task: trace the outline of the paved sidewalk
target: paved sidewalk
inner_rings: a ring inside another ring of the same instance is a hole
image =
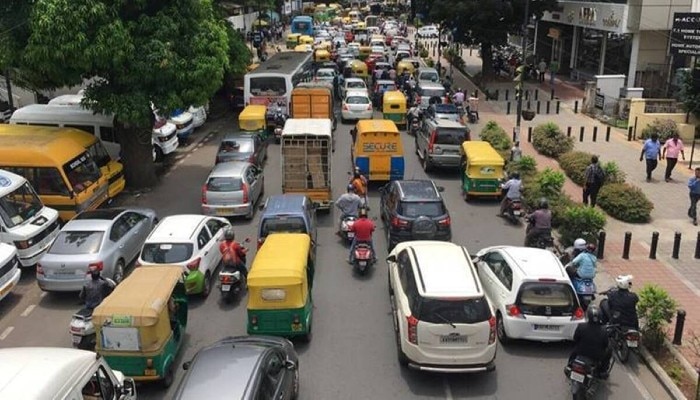
[[[606,228],[607,240],[603,269],[611,275],[630,274],[635,275],[635,286],[638,290],[646,284],[657,284],[666,289],[687,313],[685,329],[686,346],[681,347],[682,353],[695,365],[700,359],[686,344],[693,333],[700,335],[700,260],[694,259],[695,239],[700,232],[697,226],[693,226],[686,214],[688,207],[688,190],[685,183],[691,175],[687,162],[679,162],[673,173],[674,181],[667,183],[662,180],[666,163],[662,160],[654,173],[652,182],[645,182],[645,164],[639,161],[641,142],[637,141],[628,142],[626,130],[612,128],[609,142],[605,141],[606,125],[594,119],[579,113],[573,113],[573,100],[584,98],[581,86],[556,78],[554,85],[527,83],[524,89],[533,91],[539,89],[540,100],[548,100],[551,88],[555,89],[555,96],[563,100],[559,114],[537,115],[533,121],[521,121],[521,146],[525,154],[534,155],[540,168],[550,167],[560,169],[556,161],[538,154],[527,140],[528,128],[550,121],[557,123],[565,131],[571,126],[576,149],[600,155],[601,161],[615,161],[627,175],[627,182],[641,188],[654,205],[651,222],[646,224],[632,224],[620,222],[609,217]],[[511,105],[512,113],[506,116],[506,103],[502,101],[486,101],[481,100],[479,107],[482,121],[471,129],[478,133],[488,120],[494,120],[508,132],[512,132],[515,122],[515,102]],[[481,62],[477,50],[473,50],[470,57],[468,49],[463,52],[467,71],[471,74],[481,71]],[[455,68],[453,73],[454,87],[468,88],[471,92],[477,87]],[[581,203],[582,189],[567,178],[563,189],[576,201]],[[649,249],[652,231],[659,231],[660,237],[656,261],[649,258]],[[680,256],[677,261],[670,258],[675,231],[682,233]],[[621,258],[625,232],[632,232],[632,243],[629,261]],[[502,94],[508,88],[513,93],[513,83],[508,80],[487,85],[490,92],[498,88]],[[597,141],[592,141],[593,128],[598,126]],[[584,127],[584,141],[579,141],[580,127]],[[449,70],[449,65],[443,57],[441,64]],[[686,159],[690,157],[690,148],[686,145]],[[499,99],[504,100],[504,93]]]

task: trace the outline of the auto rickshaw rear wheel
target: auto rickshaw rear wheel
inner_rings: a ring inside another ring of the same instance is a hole
[[[167,368],[164,376],[162,382],[162,386],[165,388],[169,388],[172,384],[174,381],[174,373],[173,362],[171,362]]]

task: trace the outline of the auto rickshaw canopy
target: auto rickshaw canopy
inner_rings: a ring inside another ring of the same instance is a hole
[[[462,152],[466,159],[465,173],[469,176],[486,176],[500,178],[503,172],[503,168],[505,164],[503,157],[486,141],[466,141],[462,143]],[[484,169],[486,166],[487,170]]]
[[[240,129],[248,131],[255,131],[265,129],[266,123],[266,115],[267,109],[266,105],[252,104],[246,106],[243,111],[239,115],[239,125]]]

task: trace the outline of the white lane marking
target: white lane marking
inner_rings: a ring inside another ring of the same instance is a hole
[[[631,369],[622,363],[618,363],[629,377],[633,384],[639,392],[641,394],[641,398],[645,400],[654,400],[653,396],[649,392],[646,387],[641,381],[637,375],[631,371]]]
[[[36,306],[37,305],[31,304],[20,314],[22,317],[26,317],[33,311]]]
[[[11,326],[7,328],[0,334],[0,341],[1,341],[7,338],[9,335],[14,329],[14,328],[15,327]]]
[[[445,399],[448,400],[453,400],[453,396],[452,393],[451,388],[447,379],[448,378],[443,378],[443,386],[445,394]]]

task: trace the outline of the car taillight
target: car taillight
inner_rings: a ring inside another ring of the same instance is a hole
[[[186,126],[183,124],[176,124],[176,129],[179,130],[183,129]]]
[[[370,102],[367,107],[367,110],[373,110],[373,106],[371,102]]]
[[[399,228],[406,227],[409,225],[409,221],[404,220],[397,217],[392,217],[391,221],[391,225],[394,227]]]
[[[413,344],[417,345],[418,334],[417,331],[417,325],[419,321],[419,320],[411,315],[410,315],[406,317],[408,326],[407,327],[407,336],[409,342]]]
[[[197,258],[186,265],[186,268],[191,271],[194,271],[198,269],[200,264],[201,258],[197,257],[199,258]]]
[[[207,204],[207,186],[206,184],[202,186],[201,193],[201,203],[203,204]]]
[[[44,273],[43,266],[39,263],[37,263],[36,266],[36,274],[39,275],[44,275]]]
[[[431,134],[428,145],[428,152],[433,152],[434,145],[437,138],[437,131],[435,130],[431,132]]]
[[[451,224],[451,219],[449,216],[445,218],[438,221],[437,222],[438,225],[444,227],[449,227]]]
[[[104,265],[102,261],[98,261],[98,262],[89,263],[88,266],[88,270],[93,267],[95,267],[98,271],[102,271],[104,266]]]
[[[524,318],[524,316],[518,306],[514,304],[510,304],[512,305],[506,305],[507,314],[512,317]]]
[[[489,329],[490,327],[488,344],[492,344],[495,342],[496,336],[496,319],[493,315],[489,320]]]
[[[585,315],[583,308],[579,307],[574,311],[574,312],[572,316],[572,320],[580,320],[584,318],[584,313]]]
[[[586,371],[585,364],[578,363],[574,362],[571,367],[571,370],[578,373],[585,375],[586,375],[587,372]]]
[[[345,104],[343,104],[342,108],[344,111],[348,111],[349,110],[347,105]]]
[[[639,341],[640,336],[638,331],[629,331],[625,333],[625,339],[629,341]]]
[[[249,200],[249,188],[247,184],[242,184],[243,199],[243,203],[247,203]]]
[[[222,274],[221,276],[220,274],[220,282],[223,284],[228,284],[232,282],[233,280],[231,275],[225,274],[227,275]]]

